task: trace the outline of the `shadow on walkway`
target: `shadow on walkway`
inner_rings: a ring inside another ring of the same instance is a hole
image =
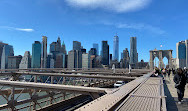
[[[167,96],[166,101],[167,111],[178,111],[178,106],[177,108],[176,102],[172,96],[166,84],[167,83],[164,83],[164,87],[165,95]]]

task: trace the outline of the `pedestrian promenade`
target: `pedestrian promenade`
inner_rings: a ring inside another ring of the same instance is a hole
[[[177,90],[176,89],[174,86],[175,86],[175,83],[173,81],[174,74],[173,76],[172,73],[170,77],[166,76],[165,81],[164,87],[165,89],[165,95],[167,96],[166,100],[167,104],[166,102],[167,107],[167,111],[188,111],[188,83],[185,88],[184,102],[181,102],[183,103],[179,105],[177,102],[178,102]]]

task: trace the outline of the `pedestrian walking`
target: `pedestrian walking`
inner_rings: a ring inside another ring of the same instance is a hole
[[[168,77],[171,82],[170,77],[171,73],[171,69],[168,69]]]
[[[185,88],[186,82],[186,78],[184,74],[183,75],[183,70],[180,68],[177,69],[177,74],[175,75],[173,81],[174,79],[175,84],[175,88],[177,88],[178,100],[179,101],[178,104],[182,104],[181,103],[183,100]]]

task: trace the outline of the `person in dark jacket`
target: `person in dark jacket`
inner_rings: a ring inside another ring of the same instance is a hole
[[[177,88],[178,100],[179,100],[178,104],[182,104],[181,103],[183,100],[185,88],[186,82],[186,78],[184,74],[183,75],[183,70],[180,68],[177,69],[177,74],[175,75],[173,81],[174,79],[175,84],[175,88]]]

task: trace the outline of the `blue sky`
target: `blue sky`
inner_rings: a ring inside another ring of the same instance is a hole
[[[120,41],[120,53],[126,48],[130,49],[130,37],[135,35],[138,39],[138,46],[139,60],[144,59],[145,61],[149,61],[149,50],[153,50],[154,48],[161,49],[172,49],[173,51],[173,57],[176,57],[176,43],[180,41],[188,38],[188,17],[187,8],[188,0],[0,0],[0,40],[14,46],[15,55],[23,55],[25,51],[31,51],[33,41],[42,41],[42,35],[48,36],[48,49],[50,43],[57,40],[57,36],[61,36],[61,40],[65,42],[68,51],[72,49],[72,41],[75,40],[80,41],[87,51],[91,48],[93,43],[99,43],[100,49],[101,51],[101,40],[108,40],[110,47],[110,53],[112,53],[113,43],[113,37],[117,31]],[[159,48],[161,44],[163,47]]]

